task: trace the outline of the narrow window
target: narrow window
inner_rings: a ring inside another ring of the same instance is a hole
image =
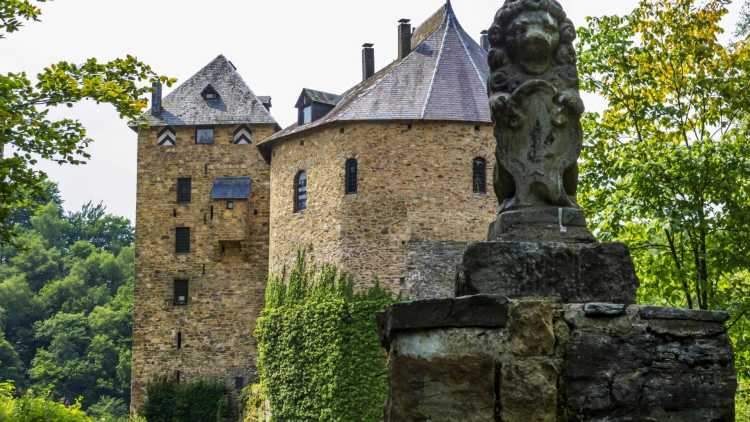
[[[174,306],[185,306],[188,304],[189,284],[188,280],[174,280]]]
[[[181,381],[182,376],[181,375],[181,371],[178,370],[174,372],[174,378],[176,383],[180,383]]]
[[[196,144],[214,144],[214,128],[196,128]]]
[[[182,332],[180,331],[178,331],[176,337],[176,347],[179,351],[182,347]]]
[[[181,227],[176,229],[176,234],[175,238],[176,242],[175,247],[175,253],[190,253],[190,228]]]
[[[308,192],[307,191],[307,177],[305,171],[301,171],[295,176],[294,185],[294,212],[300,212],[307,209]]]
[[[357,193],[358,189],[358,163],[356,159],[353,158],[346,161],[345,170],[345,184],[346,194],[353,194]]]
[[[229,210],[233,210],[235,207],[235,202],[232,200],[228,200],[226,206],[227,209]]]
[[[178,178],[177,183],[177,203],[183,204],[191,202],[191,178]]]
[[[244,389],[244,378],[242,377],[235,377],[235,389],[237,390],[241,390],[243,387]]]
[[[474,193],[479,194],[487,194],[486,181],[486,159],[479,157],[474,159],[473,164],[473,189]]]

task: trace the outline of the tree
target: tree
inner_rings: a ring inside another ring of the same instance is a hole
[[[680,286],[683,301],[691,308],[710,309],[720,305],[719,284],[729,276],[750,266],[750,207],[750,145],[745,130],[750,98],[746,94],[750,62],[747,48],[726,48],[716,40],[721,31],[720,20],[727,12],[724,0],[711,0],[699,7],[694,0],[644,0],[631,15],[589,18],[589,26],[581,30],[581,70],[584,88],[601,95],[610,103],[604,113],[588,115],[582,200],[593,213],[601,237],[625,236],[634,240],[636,249],[644,249],[671,264],[668,276]]]
[[[748,138],[750,98],[747,94],[750,72],[750,51],[744,42],[726,46],[717,41],[723,31],[719,22],[727,13],[727,0],[643,0],[630,15],[589,18],[587,26],[580,29],[580,67],[583,89],[601,95],[609,103],[604,113],[586,115],[580,201],[589,212],[599,238],[626,241],[631,247],[642,283],[638,298],[643,302],[682,306],[699,309],[727,309],[733,314],[728,326],[734,343],[741,377],[750,377],[750,346],[746,332],[750,307],[750,142]]]
[[[81,404],[105,421],[114,421],[125,414],[130,396],[134,262],[132,242],[133,228],[127,220],[107,214],[103,206],[86,205],[79,211],[65,214],[56,200],[45,205],[37,205],[25,223],[17,223],[15,243],[1,248],[4,258],[0,263],[0,381],[11,380],[20,388],[49,392],[49,398],[72,402],[81,397]]]
[[[9,220],[14,211],[30,205],[34,198],[44,194],[46,175],[34,167],[39,158],[63,164],[79,165],[89,158],[86,148],[90,142],[85,129],[79,121],[72,119],[51,120],[48,115],[52,108],[64,105],[70,107],[84,99],[113,105],[122,118],[136,119],[146,105],[146,100],[142,98],[151,89],[148,83],[163,82],[171,84],[172,80],[156,74],[151,67],[130,56],[106,62],[101,62],[93,58],[80,65],[63,61],[49,66],[36,76],[36,83],[32,82],[25,73],[14,73],[0,74],[0,242],[10,239],[12,229]],[[0,5],[0,38],[19,30],[24,22],[38,20],[41,13],[38,4],[46,0],[5,0]]]

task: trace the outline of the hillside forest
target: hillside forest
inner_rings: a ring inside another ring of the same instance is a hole
[[[65,404],[72,404],[79,400],[81,405],[90,415],[105,417],[126,415],[129,403],[133,280],[134,276],[133,229],[127,219],[107,214],[103,205],[86,204],[78,211],[66,213],[56,186],[46,182],[43,192],[31,207],[16,211],[11,216],[18,235],[13,242],[0,245],[0,381],[13,381],[18,390],[31,390]]]

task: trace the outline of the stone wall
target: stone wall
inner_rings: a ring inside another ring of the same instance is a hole
[[[454,122],[352,122],[308,132],[279,142],[273,148],[271,168],[271,190],[270,269],[277,272],[290,263],[299,247],[309,247],[311,257],[319,262],[332,262],[355,274],[360,282],[369,285],[377,277],[383,285],[396,292],[401,291],[406,283],[408,242],[425,240],[442,241],[476,241],[486,239],[488,224],[495,218],[496,201],[492,192],[492,172],[494,168],[494,140],[491,126]],[[293,196],[294,176],[301,170],[307,171],[309,198],[307,211],[293,213]],[[488,195],[474,195],[472,187],[472,162],[477,156],[487,159]],[[358,160],[358,194],[345,196],[344,165],[350,157]]]
[[[412,241],[407,243],[406,266],[406,278],[404,287],[402,291],[405,297],[416,300],[423,299],[454,297],[455,292],[456,276],[466,248],[469,242],[449,241],[428,241]]]
[[[389,350],[389,397],[386,407],[386,421],[429,420],[433,422],[450,421],[516,422],[633,421],[676,422],[734,421],[734,396],[737,385],[730,344],[724,324],[729,315],[722,313],[608,304],[565,305],[543,300],[509,300],[500,296],[474,296],[462,298],[415,302],[396,305],[380,316],[382,341]]]
[[[176,127],[177,143],[175,147],[158,146],[156,140],[159,128],[141,129],[138,140],[138,176],[136,234],[136,280],[134,304],[132,407],[136,408],[143,402],[146,383],[157,376],[175,376],[178,370],[183,381],[203,377],[220,378],[233,387],[235,377],[242,377],[246,383],[255,379],[255,345],[252,334],[256,317],[262,307],[268,262],[268,235],[270,179],[269,168],[254,145],[234,145],[231,141],[236,126],[217,126],[214,145],[195,145],[195,127]],[[253,178],[252,195],[249,201],[236,201],[235,210],[227,210],[226,201],[211,201],[210,194],[214,178],[226,176],[249,176]],[[189,280],[189,305],[173,306],[173,282],[176,278]],[[192,203],[176,204],[176,181],[178,177],[192,177]],[[175,254],[175,227],[189,227],[191,231],[191,253]],[[256,140],[271,136],[273,126],[257,126],[253,128]],[[182,335],[182,349],[176,349],[177,332]]]

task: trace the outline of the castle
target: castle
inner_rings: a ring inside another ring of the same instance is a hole
[[[454,271],[467,242],[486,239],[486,228],[496,215],[496,202],[491,189],[495,142],[486,92],[488,74],[486,33],[482,34],[481,45],[463,30],[449,2],[415,30],[406,18],[398,22],[399,58],[376,73],[373,46],[365,43],[362,52],[362,82],[340,95],[304,88],[297,103],[298,123],[282,130],[271,115],[271,97],[256,96],[229,61],[221,55],[162,99],[160,87],[156,87],[145,125],[133,126],[138,133],[135,308],[134,313],[132,407],[137,408],[143,401],[147,382],[161,375],[181,380],[208,377],[224,379],[229,387],[238,389],[256,380],[254,324],[263,304],[264,286],[269,272],[279,272],[291,263],[299,248],[306,248],[314,261],[333,263],[355,275],[362,288],[376,281],[394,292],[415,298],[451,295]]]

